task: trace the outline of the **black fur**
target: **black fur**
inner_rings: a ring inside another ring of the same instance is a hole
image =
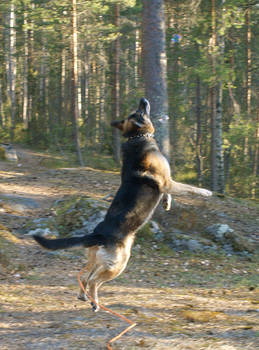
[[[108,246],[123,242],[127,235],[133,235],[146,222],[159,202],[162,196],[158,185],[154,178],[143,175],[144,170],[141,161],[146,154],[150,152],[160,152],[155,140],[149,136],[141,135],[141,127],[134,128],[130,136],[139,136],[130,139],[122,145],[122,151],[123,163],[121,177],[121,185],[117,192],[113,201],[103,221],[97,225],[92,234],[81,237],[64,238],[51,240],[34,235],[34,239],[45,248],[53,250],[62,249],[78,245],[83,245],[87,247],[98,245]],[[135,114],[131,115],[128,119],[130,120],[134,119],[138,124],[142,123],[145,131],[152,125],[148,116],[150,108],[147,100],[141,99],[139,107]],[[119,122],[115,122],[116,126]]]

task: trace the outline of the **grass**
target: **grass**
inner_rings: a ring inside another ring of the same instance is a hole
[[[61,153],[56,151],[48,151],[47,156],[42,158],[41,165],[45,166],[45,167],[50,169],[69,168],[77,167],[78,164],[75,152],[65,152]],[[93,151],[89,152],[82,151],[82,154],[85,166],[96,169],[110,171],[119,171],[119,166],[114,160],[111,155],[108,155],[102,152],[98,153]]]

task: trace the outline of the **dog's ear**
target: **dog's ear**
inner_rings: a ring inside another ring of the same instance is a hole
[[[138,109],[140,111],[144,114],[148,116],[150,116],[150,105],[148,100],[143,97],[144,98],[141,98]]]

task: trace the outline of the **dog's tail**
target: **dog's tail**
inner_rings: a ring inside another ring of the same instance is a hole
[[[201,188],[200,188],[186,184],[181,183],[171,180],[171,187],[169,191],[169,193],[174,194],[183,194],[192,193],[207,197],[210,196],[212,196],[213,193],[209,190]]]
[[[104,245],[105,243],[105,237],[94,233],[92,233],[92,234],[79,237],[64,238],[56,239],[47,239],[41,236],[36,235],[32,237],[43,247],[47,249],[54,250],[64,249],[70,247],[84,245],[85,247],[89,247],[97,245]]]

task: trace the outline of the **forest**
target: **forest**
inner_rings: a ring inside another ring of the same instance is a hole
[[[179,181],[210,188],[219,193],[227,193],[237,197],[256,199],[258,194],[259,150],[259,133],[258,18],[259,4],[253,0],[87,0],[1,0],[0,9],[0,142],[22,144],[33,148],[68,154],[80,165],[89,165],[93,158],[104,159],[107,167],[119,167],[120,157],[120,139],[110,128],[111,120],[127,117],[142,96],[149,98],[150,90],[159,78],[163,86],[156,95],[162,94],[163,102],[151,103],[155,126],[162,124],[158,138],[167,144],[165,152],[170,160],[173,176]],[[158,78],[151,59],[154,52],[159,54],[155,57],[162,69]]]

